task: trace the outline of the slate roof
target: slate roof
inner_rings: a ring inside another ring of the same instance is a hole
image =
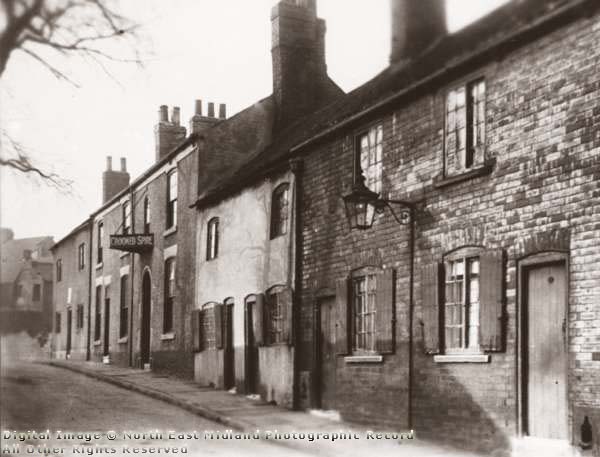
[[[371,80],[310,116],[292,125],[259,155],[241,164],[227,176],[223,176],[198,197],[197,206],[208,205],[240,190],[254,181],[285,165],[286,161],[318,137],[325,137],[343,127],[349,127],[404,97],[408,97],[427,87],[447,81],[460,75],[462,71],[508,52],[552,31],[583,15],[591,15],[600,5],[599,0],[512,0],[470,25],[441,39],[413,62],[391,65]]]

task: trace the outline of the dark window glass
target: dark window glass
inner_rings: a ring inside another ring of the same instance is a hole
[[[123,213],[123,223],[122,221],[123,229],[123,234],[127,234],[131,233],[131,209],[130,202],[125,202],[123,205],[122,209]]]
[[[98,224],[97,231],[97,263],[99,263],[103,262],[103,245],[104,231],[104,227],[103,222],[99,222]]]
[[[32,300],[35,301],[40,301],[41,297],[41,285],[39,284],[34,284],[33,287],[33,293]]]
[[[207,231],[207,260],[211,260],[218,257],[219,243],[219,218],[213,218],[208,222]]]
[[[178,191],[177,172],[173,171],[168,175],[167,180],[167,229],[171,228],[177,225],[177,199]]]
[[[61,314],[58,312],[56,312],[55,315],[55,333],[61,333]]]
[[[62,280],[62,259],[58,259],[56,263],[56,281],[59,282]]]
[[[85,267],[85,243],[83,243],[79,245],[78,250],[78,269],[82,271]]]
[[[165,263],[165,294],[163,318],[163,333],[167,333],[173,331],[173,309],[175,294],[175,258],[169,258]]]
[[[272,199],[271,218],[271,239],[278,237],[287,233],[288,222],[289,190],[289,186],[286,182],[286,184],[279,185],[273,193]]]
[[[148,197],[145,197],[144,202],[144,233],[146,234],[150,233],[151,211],[150,206],[150,202]]]

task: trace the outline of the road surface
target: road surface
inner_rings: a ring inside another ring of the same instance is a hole
[[[18,455],[25,456],[43,455],[50,456],[97,456],[146,455],[241,456],[286,456],[299,457],[308,455],[282,446],[255,440],[233,440],[228,437],[225,427],[163,402],[59,368],[27,362],[10,362],[3,360],[0,365],[0,423],[2,455],[10,455],[6,451],[18,451]],[[204,431],[218,431],[226,435],[225,439],[205,439]],[[169,431],[188,434],[183,440],[178,436],[169,437]]]

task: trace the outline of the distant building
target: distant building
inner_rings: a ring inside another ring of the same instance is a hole
[[[49,332],[51,328],[50,323],[50,317],[52,302],[52,257],[50,249],[54,242],[52,237],[39,237],[19,239],[15,239],[11,229],[1,228],[0,261],[0,316],[2,332],[18,332],[24,329],[34,336],[42,332]]]

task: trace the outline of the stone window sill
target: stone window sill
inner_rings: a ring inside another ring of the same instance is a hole
[[[125,336],[123,337],[118,340],[118,344],[124,344],[128,343],[128,336]]]
[[[177,232],[177,226],[174,226],[164,231],[163,236],[163,237],[167,237]]]
[[[98,270],[103,268],[103,262],[100,262],[96,264],[95,269]]]
[[[454,354],[452,355],[434,355],[434,362],[439,363],[490,363],[490,356],[485,354]]]
[[[93,342],[93,346],[96,346],[94,347],[100,346],[102,342],[100,341],[102,340],[96,340]]]
[[[434,179],[434,187],[439,189],[473,179],[491,174],[496,164],[496,159],[494,158],[488,160],[482,165],[455,176],[446,176],[440,175]]]
[[[160,341],[170,341],[175,339],[175,334],[171,332],[171,333],[162,334],[160,339],[162,340]]]
[[[343,357],[346,364],[378,364],[383,362],[383,356],[374,354],[375,355],[355,355]]]
[[[128,252],[123,252],[118,256],[121,258],[123,258],[130,255],[130,253]]]

